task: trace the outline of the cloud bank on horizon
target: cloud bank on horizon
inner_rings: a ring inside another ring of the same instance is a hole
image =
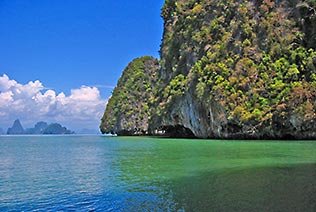
[[[19,118],[24,126],[31,127],[38,121],[57,122],[72,130],[89,129],[93,129],[98,130],[98,128],[107,100],[101,98],[100,93],[97,87],[82,86],[77,89],[72,89],[70,94],[68,97],[62,92],[58,94],[52,89],[46,89],[44,85],[39,80],[31,81],[26,84],[22,84],[10,78],[4,73],[0,78],[0,127],[4,128],[12,125],[13,121]]]

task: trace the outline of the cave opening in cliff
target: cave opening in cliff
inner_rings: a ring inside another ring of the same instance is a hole
[[[185,127],[181,125],[177,125],[171,126],[171,125],[169,126],[164,126],[161,128],[164,132],[164,136],[174,138],[196,138],[196,137],[190,129]]]

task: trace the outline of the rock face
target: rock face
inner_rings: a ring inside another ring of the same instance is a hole
[[[162,16],[164,20],[164,29],[163,40],[160,51],[161,55],[160,67],[154,76],[158,78],[159,83],[154,86],[153,99],[149,105],[150,116],[144,120],[143,126],[147,126],[147,120],[150,134],[162,134],[178,137],[223,138],[280,139],[316,139],[316,9],[316,2],[309,0],[286,0],[276,1],[266,0],[258,1],[250,0],[226,1],[204,0],[197,1],[189,0],[166,0],[162,10]],[[105,124],[100,126],[116,126],[102,132],[108,132],[114,129],[130,132],[137,125],[134,119],[129,119],[129,125],[121,125],[122,121],[134,115],[122,113],[113,113],[112,119],[116,119],[116,125]],[[122,81],[123,75],[119,82],[120,87],[134,88]],[[146,100],[147,96],[140,103],[134,102],[130,104],[136,107]],[[122,101],[112,101],[111,105],[112,109],[114,104],[119,105]],[[102,124],[106,122],[108,118],[104,115]],[[112,98],[116,98],[117,94],[114,90]]]
[[[49,124],[46,128],[42,130],[42,134],[73,134],[75,133],[71,131],[57,123],[51,123],[53,124]]]
[[[147,56],[146,57],[138,58],[131,62],[125,69],[109,101],[108,102],[100,127],[102,133],[109,133],[121,135],[144,135],[148,134],[148,122],[149,124],[151,102],[154,100],[154,92],[157,81],[157,71],[159,67],[158,59]]]
[[[17,120],[15,120],[12,127],[10,128],[8,128],[7,133],[8,134],[12,135],[19,134],[24,134],[25,132],[18,118]]]
[[[57,123],[53,123],[48,125],[46,122],[42,122],[42,121],[35,124],[34,128],[29,128],[25,130],[23,128],[18,118],[17,120],[15,120],[12,127],[7,130],[7,134],[13,135],[22,134],[74,134],[74,132],[69,130],[61,125]]]
[[[203,0],[198,2],[189,0],[181,1],[170,0],[165,2],[162,12],[164,20],[164,34],[161,52],[161,68],[158,75],[162,80],[162,92],[159,96],[150,126],[153,129],[175,126],[190,130],[195,136],[203,138],[293,138],[315,138],[316,85],[315,20],[315,3],[311,1],[221,1]]]
[[[36,123],[34,127],[35,128],[31,128],[26,130],[26,134],[43,134],[43,132],[48,126],[49,125],[45,122],[41,121],[41,122]]]

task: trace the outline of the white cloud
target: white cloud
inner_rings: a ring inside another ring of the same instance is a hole
[[[19,118],[23,124],[31,126],[39,121],[58,122],[73,130],[87,128],[97,128],[100,122],[107,101],[101,98],[100,93],[97,87],[82,86],[81,88],[71,90],[71,94],[67,96],[63,93],[56,94],[56,93],[53,89],[46,90],[42,83],[38,80],[25,84],[21,84],[11,79],[5,74],[0,77],[0,127],[7,127],[11,125],[15,119]]]

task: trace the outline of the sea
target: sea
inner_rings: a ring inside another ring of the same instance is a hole
[[[97,135],[72,135],[62,136],[0,136],[0,211],[185,211],[244,211],[293,211],[316,212],[316,141],[264,141],[173,139],[149,137],[113,137]]]

